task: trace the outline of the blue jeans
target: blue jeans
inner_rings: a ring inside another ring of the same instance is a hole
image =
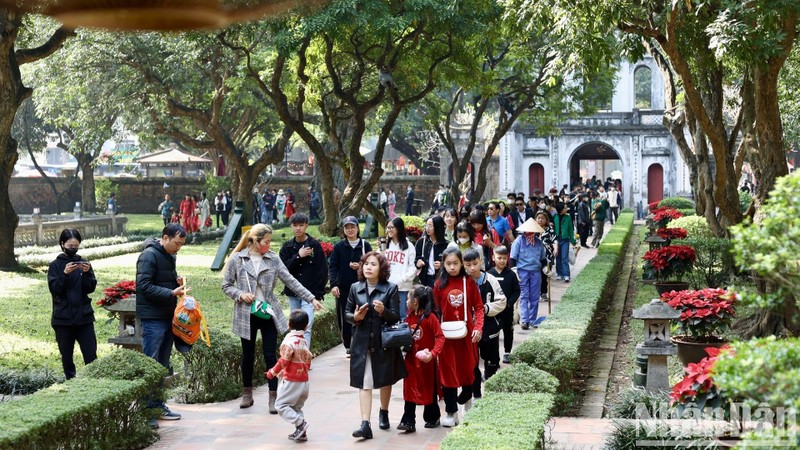
[[[404,322],[407,314],[407,305],[408,291],[399,291],[400,307],[400,322]]]
[[[532,324],[537,320],[542,278],[541,277],[541,270],[538,268],[534,270],[526,270],[520,269],[518,270],[520,281],[520,322],[524,324]]]
[[[145,355],[154,359],[169,371],[171,351],[174,340],[174,336],[172,332],[172,320],[142,319],[142,350]],[[159,408],[163,410],[166,407],[163,401],[148,397],[148,408]]]
[[[311,334],[312,328],[314,321],[314,312],[313,304],[307,302],[301,299],[296,297],[288,296],[289,303],[290,307],[290,311],[294,311],[300,309],[306,312],[308,316],[309,322],[304,335],[308,345],[309,349],[311,348]]]
[[[558,242],[559,253],[557,257],[556,263],[557,269],[558,267],[557,273],[563,277],[570,277],[569,253],[571,242],[567,239],[559,239]]]

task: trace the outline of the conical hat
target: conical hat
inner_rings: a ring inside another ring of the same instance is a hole
[[[521,226],[517,228],[517,231],[523,233],[543,233],[544,229],[532,218],[528,218]]]

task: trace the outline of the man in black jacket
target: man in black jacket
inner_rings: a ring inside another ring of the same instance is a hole
[[[186,232],[181,225],[172,223],[163,228],[161,240],[149,240],[145,242],[144,249],[137,260],[136,291],[136,314],[142,325],[142,349],[144,354],[154,359],[166,368],[170,369],[170,359],[174,336],[172,332],[172,322],[178,298],[190,290],[183,287],[176,270],[176,255],[185,242]],[[179,420],[181,415],[171,412],[161,400],[149,400],[149,407],[162,409],[161,420]]]
[[[326,258],[323,249],[318,241],[306,233],[309,217],[302,213],[295,213],[289,219],[294,238],[284,243],[280,251],[279,256],[291,274],[307,289],[316,297],[312,304],[307,302],[285,286],[283,292],[288,298],[291,311],[301,309],[308,315],[309,321],[305,331],[305,336],[309,349],[311,348],[311,332],[314,320],[314,310],[321,308],[321,302],[325,293],[325,287],[328,281],[328,270]]]
[[[525,203],[524,197],[517,197],[514,202],[514,208],[510,214],[515,225],[515,229],[513,231],[514,236],[516,237],[518,233],[517,234],[516,228],[523,224],[528,218],[533,218],[534,214],[531,208],[527,207]]]
[[[588,196],[586,194],[582,194],[580,198],[580,203],[578,204],[577,211],[578,233],[579,233],[581,246],[588,249],[587,241],[592,224],[591,214],[591,210]]]

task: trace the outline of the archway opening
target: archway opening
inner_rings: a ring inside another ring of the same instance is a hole
[[[634,90],[635,108],[640,109],[652,109],[652,73],[650,68],[646,66],[639,66],[634,72]]]
[[[583,144],[577,148],[571,157],[570,162],[570,187],[585,183],[593,179],[599,180],[601,184],[609,178],[613,180],[622,179],[623,170],[622,161],[618,153],[611,147],[603,143],[597,142]]]
[[[537,190],[541,193],[545,192],[544,189],[545,184],[544,175],[544,167],[538,163],[534,163],[529,166],[529,186],[528,195],[534,194]]]
[[[663,167],[661,164],[655,163],[648,167],[647,181],[648,191],[648,204],[655,202],[660,202],[664,196],[664,190]]]

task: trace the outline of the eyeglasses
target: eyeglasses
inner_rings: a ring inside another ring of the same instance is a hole
[[[486,209],[488,210],[494,210],[495,208],[496,207],[491,207],[491,206]]]
[[[395,229],[395,227],[391,225],[385,227],[386,230]]]
[[[525,204],[523,203],[516,203],[516,206],[525,206]]]

